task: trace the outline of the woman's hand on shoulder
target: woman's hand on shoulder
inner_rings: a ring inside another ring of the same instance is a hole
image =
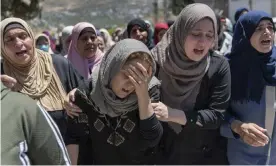
[[[1,76],[1,80],[3,84],[7,87],[12,89],[15,85],[17,82],[18,81],[14,78],[7,75],[1,75],[0,78]]]
[[[74,116],[79,116],[79,112],[80,113],[82,112],[80,108],[73,104],[73,103],[75,100],[75,93],[77,89],[76,87],[75,89],[74,89],[68,93],[68,94],[65,99],[64,104],[64,105],[67,115],[71,117],[72,118],[74,118]]]

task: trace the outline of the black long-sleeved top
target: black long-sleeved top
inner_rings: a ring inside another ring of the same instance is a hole
[[[158,164],[180,164],[187,165],[195,164],[199,165],[204,164],[211,164],[209,165],[218,164],[223,165],[228,163],[226,155],[226,139],[220,136],[219,128],[224,119],[224,114],[228,106],[230,98],[231,78],[229,65],[226,59],[223,57],[211,52],[211,58],[209,70],[206,73],[201,82],[199,93],[196,98],[194,110],[190,111],[184,111],[188,122],[182,127],[182,131],[177,135],[167,123],[162,123],[164,128],[164,134],[160,146],[160,158],[162,158]],[[185,110],[185,106],[183,106],[183,110]]]
[[[114,164],[118,165],[127,164],[152,164],[153,155],[154,151],[160,140],[163,133],[163,129],[161,123],[159,122],[154,114],[146,120],[140,120],[139,115],[139,110],[135,111],[129,112],[122,116],[113,118],[99,113],[98,109],[93,101],[89,100],[90,104],[83,101],[87,100],[76,95],[75,98],[76,104],[87,114],[92,142],[92,147],[91,145],[92,152],[91,156],[94,160],[94,164]],[[81,128],[76,121],[71,121],[72,123],[68,127],[68,138],[65,144],[79,144],[79,136],[83,133]],[[92,90],[92,84],[88,81],[78,88],[83,92],[85,96],[89,96],[89,94]],[[155,86],[149,92],[152,101],[159,101],[159,87]]]

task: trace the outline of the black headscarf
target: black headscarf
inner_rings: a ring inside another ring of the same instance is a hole
[[[130,38],[130,34],[132,29],[135,25],[139,26],[143,31],[147,31],[148,35],[147,43],[144,44],[150,49],[152,49],[154,46],[153,42],[150,35],[152,33],[150,32],[151,30],[148,24],[143,20],[138,18],[139,19],[135,19],[131,20],[127,26],[127,30],[128,38]]]

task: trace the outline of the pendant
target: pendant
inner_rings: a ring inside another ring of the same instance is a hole
[[[132,121],[128,119],[127,119],[123,127],[123,129],[127,131],[129,133],[131,133],[133,130],[135,126],[135,123]]]
[[[118,146],[122,144],[125,140],[125,138],[117,132],[116,131],[111,134],[110,135],[108,139],[107,140],[108,143],[112,145]]]
[[[101,132],[105,126],[105,125],[101,120],[97,118],[98,119],[94,122],[94,126],[98,132]]]
[[[80,113],[78,117],[78,122],[81,123],[88,123],[88,118],[86,114],[82,113]]]

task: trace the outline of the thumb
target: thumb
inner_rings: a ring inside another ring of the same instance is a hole
[[[70,94],[69,97],[72,102],[76,101],[75,100],[75,95],[74,94]]]
[[[15,79],[12,77],[5,75],[1,75],[0,78],[1,76],[1,81],[12,83],[15,83],[13,84],[17,83],[16,79]]]

